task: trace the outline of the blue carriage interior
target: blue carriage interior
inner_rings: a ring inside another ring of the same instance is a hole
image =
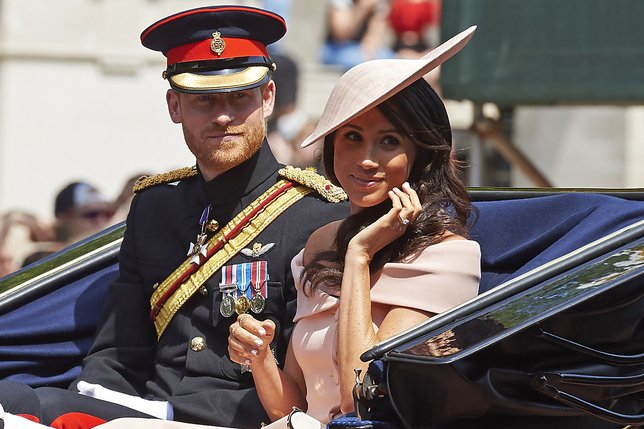
[[[554,193],[526,198],[506,198],[502,191],[492,197],[478,198],[474,195],[478,216],[471,230],[472,238],[480,243],[482,252],[482,276],[480,292],[487,291],[509,280],[579,248],[610,233],[644,219],[644,199],[638,194],[632,199],[595,193]],[[101,314],[102,300],[106,287],[117,276],[118,264],[114,253],[110,260],[83,274],[58,275],[55,279],[56,287],[47,287],[46,293],[31,293],[23,299],[13,297],[10,305],[2,306],[4,297],[0,297],[0,377],[26,383],[33,386],[66,386],[80,373],[80,365],[91,344],[97,322]]]

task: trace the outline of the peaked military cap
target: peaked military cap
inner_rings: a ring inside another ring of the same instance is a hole
[[[162,19],[148,27],[141,35],[141,42],[147,48],[162,52],[167,59],[167,67],[163,74],[172,88],[180,92],[191,93],[205,93],[228,92],[254,88],[268,82],[274,67],[267,51],[267,45],[280,39],[286,33],[286,23],[282,17],[272,12],[252,7],[230,5],[204,7],[183,11]]]

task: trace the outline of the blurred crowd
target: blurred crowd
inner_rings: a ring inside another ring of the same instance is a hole
[[[439,0],[328,0],[328,5],[326,26],[327,32],[321,60],[326,64],[334,64],[347,69],[367,60],[379,58],[406,57],[420,57],[432,48],[435,41],[431,40],[431,30],[438,28],[441,7]]]
[[[0,277],[11,273],[63,248],[90,236],[107,227],[125,220],[133,195],[132,189],[135,182],[141,175],[135,175],[127,180],[118,196],[112,200],[88,181],[75,181],[64,186],[55,196],[52,209],[53,221],[47,221],[32,213],[19,210],[11,210],[0,214]]]

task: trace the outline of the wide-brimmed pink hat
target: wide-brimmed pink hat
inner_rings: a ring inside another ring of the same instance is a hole
[[[472,26],[440,45],[424,56],[418,59],[384,59],[367,61],[352,68],[342,75],[332,91],[326,104],[321,117],[314,132],[305,139],[301,145],[302,149],[336,130],[341,126],[394,95],[425,75],[461,50],[468,43],[477,27]]]

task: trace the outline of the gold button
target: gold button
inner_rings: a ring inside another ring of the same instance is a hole
[[[193,351],[198,352],[202,351],[207,348],[206,347],[206,342],[204,338],[202,337],[195,337],[191,340],[190,347]]]

